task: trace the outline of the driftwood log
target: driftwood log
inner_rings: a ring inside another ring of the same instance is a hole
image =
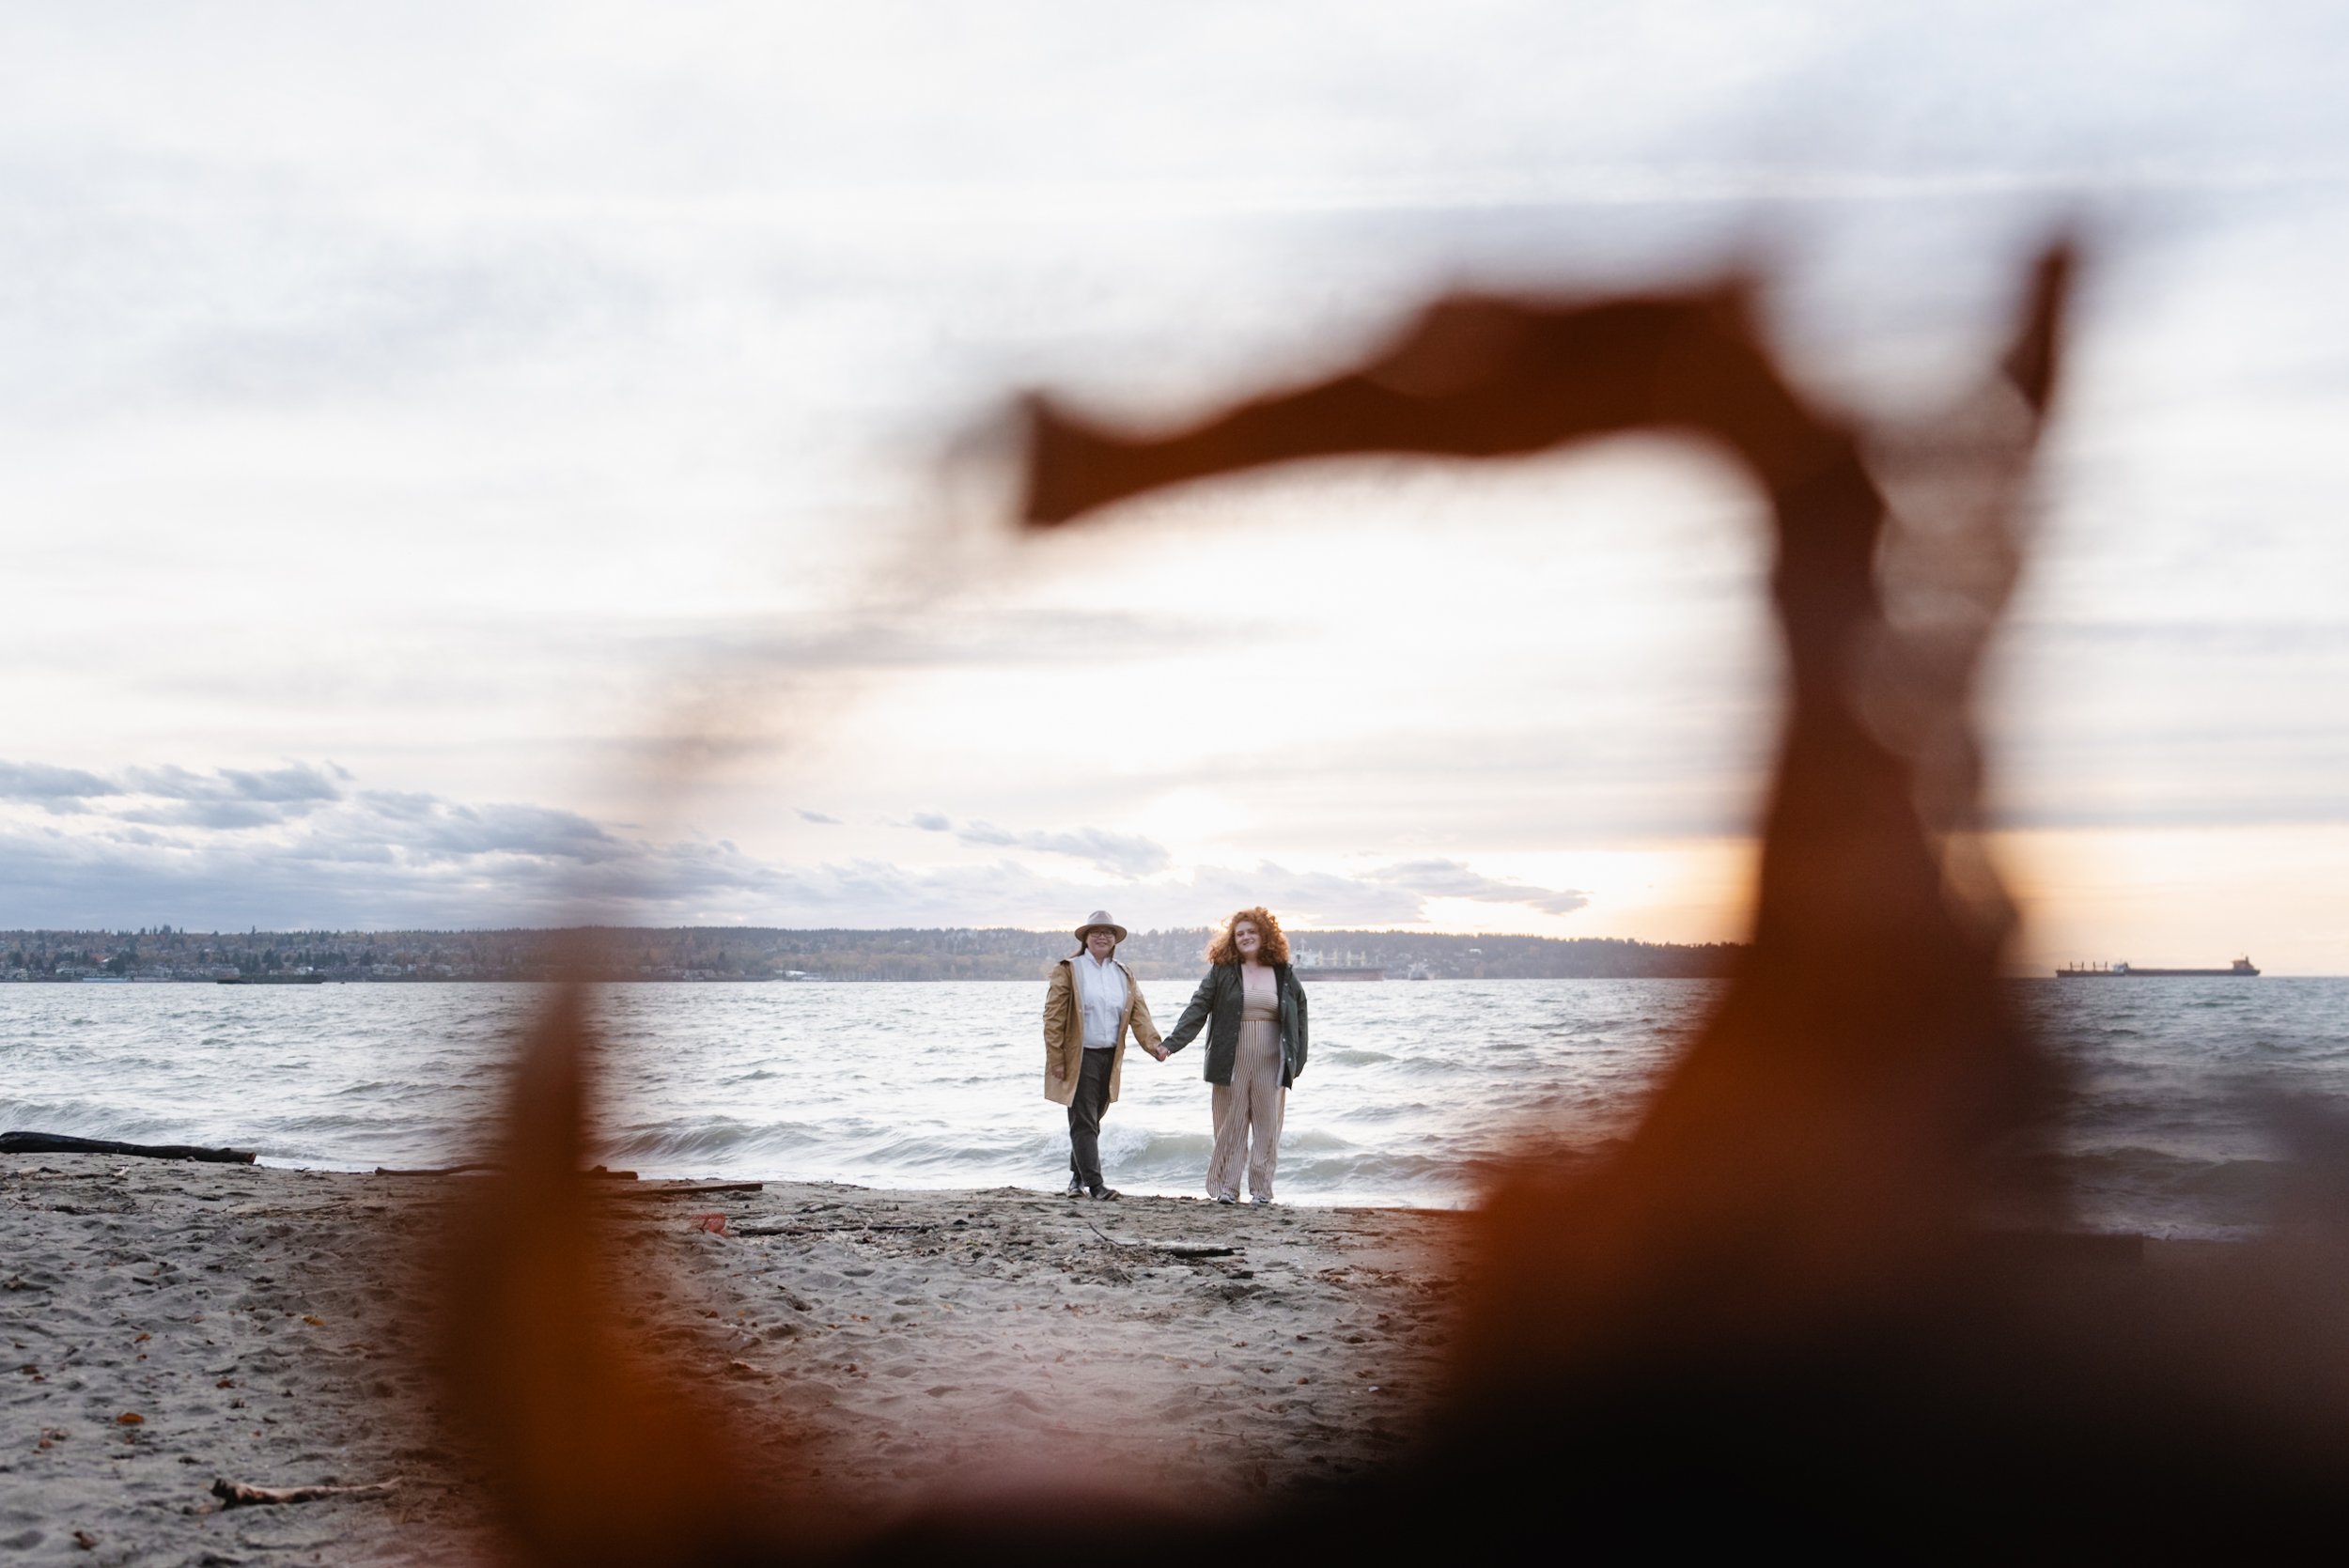
[[[252,1151],[178,1144],[144,1144],[108,1140],[88,1139],[33,1131],[0,1132],[0,1154],[93,1154],[218,1163],[253,1164],[257,1156]]]
[[[378,1483],[355,1484],[320,1484],[288,1487],[265,1487],[217,1478],[210,1488],[223,1509],[249,1506],[275,1506],[340,1498],[382,1496],[401,1486],[402,1477]]]

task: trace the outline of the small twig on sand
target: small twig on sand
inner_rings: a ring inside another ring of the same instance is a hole
[[[914,1233],[933,1231],[941,1228],[934,1222],[898,1224],[885,1223],[824,1226],[791,1225],[760,1225],[735,1227],[733,1234],[743,1236],[794,1235],[873,1233]]]
[[[764,1182],[736,1182],[669,1186],[650,1186],[614,1189],[614,1196],[645,1199],[677,1196],[690,1196],[712,1193],[763,1190]]]
[[[1207,1258],[1237,1255],[1240,1250],[1235,1246],[1188,1243],[1162,1243],[1139,1240],[1126,1241],[1110,1236],[1087,1220],[1087,1227],[1105,1242],[1120,1249],[1156,1251],[1178,1258]]]
[[[292,1504],[334,1498],[381,1496],[401,1486],[403,1477],[379,1483],[357,1484],[320,1484],[288,1487],[264,1487],[217,1478],[210,1489],[225,1509],[245,1506]]]

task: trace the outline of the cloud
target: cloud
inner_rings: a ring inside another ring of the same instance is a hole
[[[271,770],[217,769],[207,776],[175,766],[129,769],[110,793],[148,795],[165,799],[207,801],[238,800],[298,806],[340,800],[343,792],[327,769],[304,765],[290,765]]]
[[[311,768],[200,773],[179,768],[137,769],[138,794],[122,792],[130,781],[23,765],[7,774],[17,808],[0,814],[0,926],[92,927],[163,922],[179,925],[365,928],[572,924],[856,925],[1005,924],[1052,929],[1108,903],[1139,926],[1194,926],[1259,902],[1300,924],[1418,924],[1430,894],[1455,895],[1475,876],[1449,862],[1410,862],[1370,877],[1295,870],[1267,860],[1249,867],[1203,867],[1160,880],[1173,857],[1154,840],[1094,828],[1018,832],[973,821],[956,833],[959,842],[1081,861],[1104,881],[1053,875],[1014,859],[912,867],[870,859],[801,865],[764,861],[723,841],[643,839],[577,812],[526,803],[465,801],[426,792],[352,788],[347,776]],[[43,809],[64,790],[94,804],[60,826]],[[1505,890],[1518,902],[1567,896],[1486,879],[1473,885]],[[956,831],[942,814],[923,814],[930,831]]]
[[[94,812],[92,801],[140,799],[154,802],[111,813],[119,821],[157,827],[186,827],[227,831],[269,827],[298,817],[343,797],[339,782],[349,773],[331,764],[323,768],[293,763],[274,769],[221,768],[205,774],[176,766],[132,768],[111,778],[84,770],[40,764],[0,763],[0,800],[36,800],[54,815]]]
[[[437,925],[566,924],[587,920],[692,921],[752,913],[739,899],[748,892],[772,906],[791,891],[788,876],[723,844],[656,843],[629,838],[579,813],[524,803],[474,803],[417,792],[359,791],[319,802],[300,797],[334,785],[321,769],[288,769],[257,775],[202,775],[163,768],[144,772],[141,782],[197,796],[291,794],[301,813],[269,800],[196,799],[153,804],[145,791],[111,813],[89,813],[86,830],[71,832],[0,819],[0,924],[82,926],[148,921],[371,927],[423,922]]]
[[[343,798],[340,783],[350,776],[336,765],[290,764],[274,769],[219,768],[205,774],[174,765],[132,768],[111,778],[85,770],[44,764],[0,762],[0,799],[40,800],[146,797],[167,800],[200,802],[240,801],[300,809]]]
[[[1144,890],[1145,913],[1172,906],[1173,918],[1154,919],[1148,923],[1187,925],[1217,923],[1236,909],[1259,905],[1273,910],[1286,925],[1300,927],[1318,925],[1367,926],[1423,924],[1427,918],[1423,899],[1414,892],[1389,884],[1330,873],[1293,870],[1265,860],[1252,869],[1201,867],[1183,884],[1151,886]]]
[[[100,776],[84,770],[34,763],[0,762],[0,799],[51,801],[68,801],[119,793],[113,785]]]
[[[179,800],[160,806],[134,809],[117,814],[119,820],[165,827],[193,827],[218,830],[235,830],[272,826],[307,812],[309,803],[289,807],[265,801],[216,800]]]
[[[1015,862],[910,868],[870,860],[801,866],[763,861],[724,841],[642,839],[578,812],[528,803],[467,801],[428,792],[350,787],[349,775],[320,767],[202,772],[166,765],[109,776],[20,763],[0,775],[13,815],[0,811],[0,925],[82,927],[163,922],[177,924],[366,927],[615,924],[953,924],[993,922],[1054,924],[1102,902],[1102,887],[1048,877]],[[1165,863],[1160,846],[1100,830],[1023,836],[1052,852],[1096,860],[1119,874]],[[70,831],[50,822],[58,800],[83,802]],[[931,832],[952,831],[951,819],[926,812],[915,820]]]
[[[978,847],[1013,848],[1081,860],[1112,876],[1128,879],[1153,875],[1172,867],[1172,857],[1164,846],[1145,837],[1090,827],[1055,831],[1037,830],[1014,831],[983,820],[972,820],[957,829],[949,815],[931,812],[914,812],[910,825],[928,832],[953,832],[959,843]]]
[[[1589,895],[1580,890],[1551,890],[1479,874],[1461,862],[1442,859],[1425,859],[1395,863],[1367,874],[1372,880],[1408,889],[1429,897],[1442,897],[1526,906],[1548,914],[1564,915],[1588,906]]]
[[[961,842],[974,846],[1019,848],[1082,860],[1112,875],[1129,878],[1150,876],[1170,868],[1174,861],[1164,846],[1146,837],[1095,828],[1014,832],[983,821],[972,821],[957,833]]]
[[[823,813],[799,807],[796,814],[803,820],[814,824],[832,826],[842,825],[840,819]]]
[[[496,804],[481,806],[439,801],[428,814],[402,817],[399,841],[411,855],[425,859],[461,860],[491,855],[511,855],[555,862],[599,863],[628,857],[630,846],[580,813],[530,805]]]
[[[751,664],[759,668],[836,674],[979,667],[1016,669],[1076,667],[1112,647],[1121,660],[1180,653],[1246,625],[1260,637],[1267,633],[1252,621],[1133,608],[1106,612],[1062,608],[1042,619],[1032,610],[950,603],[924,605],[916,618],[885,608],[846,616],[812,631],[777,633],[767,621],[638,636],[630,648],[639,654]]]

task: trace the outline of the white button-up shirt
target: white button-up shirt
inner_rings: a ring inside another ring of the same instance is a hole
[[[1073,962],[1081,1003],[1083,1048],[1089,1050],[1112,1048],[1116,1044],[1128,996],[1126,976],[1113,958],[1107,961],[1097,960],[1089,951],[1077,955]]]

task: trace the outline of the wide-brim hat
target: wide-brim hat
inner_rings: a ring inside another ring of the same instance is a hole
[[[1113,921],[1108,911],[1096,909],[1074,932],[1075,939],[1081,943],[1086,939],[1091,932],[1097,929],[1106,928],[1112,933],[1115,941],[1122,943],[1128,937],[1127,929]]]

